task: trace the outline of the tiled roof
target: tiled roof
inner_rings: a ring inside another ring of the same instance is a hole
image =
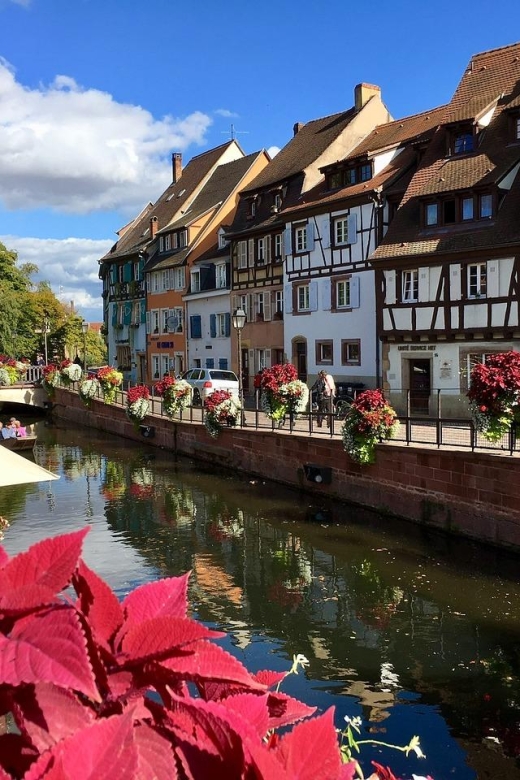
[[[102,261],[111,260],[135,253],[146,246],[150,240],[149,223],[151,216],[157,216],[159,228],[166,226],[180,211],[185,204],[189,202],[197,188],[225,152],[236,141],[228,141],[226,143],[192,158],[182,172],[181,176],[176,183],[169,186],[151,208],[147,207],[131,227],[126,230],[107,255],[103,256]]]
[[[481,222],[477,221],[429,229],[421,228],[421,203],[424,198],[486,187],[496,187],[520,160],[520,143],[511,143],[508,110],[517,102],[520,91],[520,43],[504,48],[476,55],[465,72],[446,110],[442,126],[436,130],[417,171],[413,177],[386,235],[372,256],[373,261],[470,250],[497,248],[520,242],[520,222],[514,208],[519,209],[520,184],[517,177],[512,189],[507,192],[494,220]],[[481,129],[477,137],[478,145],[475,151],[467,154],[447,157],[449,125],[455,121],[474,120],[494,106],[496,106],[489,125]]]
[[[356,114],[355,108],[349,110],[311,121],[305,124],[301,128],[273,159],[270,163],[248,186],[244,192],[254,192],[284,181],[302,172],[312,163],[336,140]]]

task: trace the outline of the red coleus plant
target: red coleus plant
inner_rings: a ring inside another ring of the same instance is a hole
[[[498,441],[507,433],[512,423],[519,421],[520,403],[520,353],[510,351],[487,356],[485,363],[479,363],[474,366],[471,372],[469,390],[467,394],[470,401],[470,408],[477,430],[481,431],[489,441]]]
[[[188,575],[160,580],[140,586],[120,603],[111,589],[80,558],[82,542],[88,529],[45,540],[11,559],[0,545],[0,716],[11,715],[18,731],[0,735],[0,780],[88,780],[133,780],[195,780],[212,777],[216,780],[347,780],[354,776],[355,762],[342,763],[331,710],[297,725],[278,739],[273,737],[273,729],[289,726],[313,714],[315,710],[273,689],[286,675],[263,670],[252,676],[241,663],[210,640],[223,636],[188,617],[187,591]]]

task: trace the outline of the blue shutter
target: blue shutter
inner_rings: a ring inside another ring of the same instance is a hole
[[[202,338],[201,329],[201,315],[191,315],[190,318],[190,328],[191,338]]]
[[[284,255],[292,255],[292,231],[290,227],[284,230]]]
[[[307,251],[309,252],[313,251],[315,238],[314,223],[310,221],[306,226]]]
[[[360,305],[360,280],[358,276],[350,278],[350,306],[353,308],[358,308]]]
[[[222,370],[228,370],[228,359],[226,358],[219,358],[219,369]]]
[[[117,304],[113,304],[112,313],[112,326],[116,326],[118,323],[118,306]]]
[[[231,317],[230,313],[225,313],[225,336],[228,337],[230,336],[231,321]]]
[[[312,311],[318,311],[318,285],[317,281],[312,281],[309,285],[309,309]]]
[[[355,213],[349,215],[347,221],[347,236],[349,244],[353,244],[357,242],[357,216]]]
[[[283,304],[285,313],[292,313],[293,310],[292,285],[287,283],[284,287],[284,300]]]
[[[326,218],[322,223],[322,232],[321,236],[322,242],[322,249],[329,248],[331,243],[331,236],[330,232],[331,228],[331,224],[330,219]]]
[[[114,285],[117,281],[117,268],[115,265],[111,265],[109,270],[110,274],[110,283]]]
[[[206,368],[211,369],[215,368],[214,367],[214,359],[212,358],[206,358]]]
[[[138,263],[138,268],[139,280],[143,280],[144,278],[144,266],[145,262],[144,259],[140,259]]]
[[[321,288],[321,308],[323,311],[327,311],[331,309],[331,277],[327,277],[320,280]]]
[[[140,322],[145,324],[147,315],[146,308],[146,302],[141,300],[140,305]]]
[[[211,338],[215,338],[216,336],[216,314],[211,314],[210,317],[210,334]]]
[[[123,280],[124,282],[128,282],[132,281],[132,264],[128,262],[123,266]]]
[[[124,304],[123,319],[123,324],[128,325],[131,323],[132,317],[132,305],[129,301]]]

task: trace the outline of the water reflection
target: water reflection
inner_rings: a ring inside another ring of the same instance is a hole
[[[89,432],[46,428],[40,431],[36,457],[40,465],[63,475],[60,481],[0,490],[0,515],[8,515],[12,524],[5,537],[5,547],[12,554],[46,535],[70,530],[87,521],[92,528],[85,545],[85,560],[122,595],[141,582],[191,570],[190,597],[196,616],[229,632],[226,646],[254,670],[265,668],[288,670],[293,653],[303,653],[311,662],[307,674],[289,679],[283,690],[321,708],[336,704],[339,726],[344,715],[361,715],[368,732],[377,739],[402,744],[417,732],[428,755],[427,764],[373,751],[362,755],[394,765],[397,774],[465,778],[483,777],[487,762],[510,779],[520,776],[512,759],[520,754],[519,630],[520,607],[517,558],[448,540],[412,526],[382,519],[372,514],[331,504],[313,505],[306,496],[264,483],[203,469],[188,461],[176,461],[170,454]]]

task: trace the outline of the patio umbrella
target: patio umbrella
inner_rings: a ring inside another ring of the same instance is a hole
[[[16,453],[6,448],[0,446],[0,487],[53,480],[59,479],[59,476],[41,467],[35,463]]]

